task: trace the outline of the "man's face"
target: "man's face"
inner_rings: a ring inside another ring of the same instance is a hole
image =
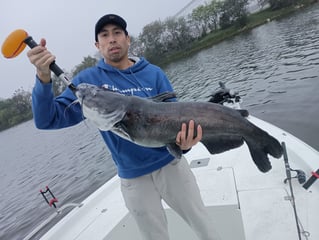
[[[103,27],[103,28],[97,36],[98,40],[99,41],[95,43],[96,46],[99,50],[108,64],[112,65],[112,63],[117,64],[124,60],[125,59],[127,59],[129,44],[130,44],[130,40],[129,36],[125,34],[124,30],[119,27],[119,26],[111,24],[107,24],[107,25]]]

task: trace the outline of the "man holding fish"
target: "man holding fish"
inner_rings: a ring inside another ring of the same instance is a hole
[[[195,178],[185,158],[177,159],[164,147],[158,147],[150,148],[137,145],[109,131],[100,130],[101,134],[111,153],[118,170],[118,174],[121,180],[121,189],[127,207],[137,223],[144,240],[169,240],[167,221],[161,201],[162,199],[184,219],[192,228],[201,240],[215,240],[220,239],[216,230],[215,225],[206,212]],[[164,92],[173,92],[172,86],[162,70],[141,57],[128,57],[128,51],[130,43],[130,38],[126,29],[127,25],[123,18],[114,14],[107,14],[99,19],[95,26],[95,45],[103,57],[96,66],[82,71],[72,81],[75,86],[81,83],[88,83],[126,95],[133,95],[146,98],[152,97]],[[56,57],[47,50],[45,39],[41,39],[40,44],[28,52],[29,61],[36,67],[36,81],[32,95],[32,102],[34,118],[36,126],[41,129],[57,129],[72,126],[84,120],[80,104],[70,106],[77,98],[68,87],[60,96],[54,98],[52,91],[51,73],[49,67]],[[181,124],[181,130],[176,133],[176,143],[184,153],[201,140],[202,136],[202,129],[200,125],[195,126],[194,121]]]

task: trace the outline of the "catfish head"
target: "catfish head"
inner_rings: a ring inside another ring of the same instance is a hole
[[[98,87],[95,85],[84,83],[80,83],[76,88],[74,92],[79,101],[81,105],[83,114],[85,118],[90,119],[100,130],[105,131],[109,130],[118,122],[125,116],[126,110],[126,103],[125,99],[126,97],[118,93]]]

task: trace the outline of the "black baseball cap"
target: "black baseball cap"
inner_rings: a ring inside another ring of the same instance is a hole
[[[109,14],[102,16],[97,22],[95,26],[95,37],[96,43],[98,40],[97,35],[99,34],[105,25],[109,24],[113,24],[118,26],[123,29],[126,35],[128,35],[128,33],[126,29],[127,25],[126,21],[121,17],[115,14]]]

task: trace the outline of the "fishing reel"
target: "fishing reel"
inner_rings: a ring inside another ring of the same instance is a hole
[[[220,81],[219,83],[220,89],[208,97],[210,97],[209,102],[215,103],[227,106],[234,108],[240,108],[239,104],[241,103],[241,97],[240,97],[238,92],[232,89],[228,89],[223,82]]]
[[[289,179],[297,178],[299,183],[302,184],[306,182],[306,175],[304,171],[297,169],[295,169],[289,168],[290,172],[296,172],[296,176],[284,179],[284,183],[286,184]]]

